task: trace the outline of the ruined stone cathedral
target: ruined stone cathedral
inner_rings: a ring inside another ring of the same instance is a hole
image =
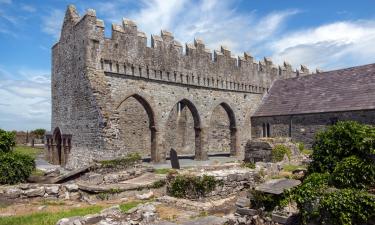
[[[48,158],[52,163],[64,165],[70,169],[86,165],[94,160],[110,159],[137,152],[154,162],[161,162],[167,158],[171,148],[175,148],[179,155],[191,156],[198,160],[205,160],[212,155],[222,154],[242,157],[244,153],[244,147],[249,139],[263,137],[289,137],[293,140],[311,144],[314,134],[320,129],[338,120],[352,119],[367,123],[375,124],[375,64],[340,70],[310,74],[308,69],[303,66],[298,70],[293,70],[288,63],[276,67],[268,57],[259,62],[255,62],[253,57],[247,53],[237,59],[232,57],[230,50],[224,47],[212,52],[206,48],[202,40],[197,39],[191,44],[186,44],[184,51],[181,43],[174,39],[173,34],[162,30],[160,35],[151,35],[151,47],[147,46],[147,35],[138,30],[135,22],[124,19],[121,25],[113,24],[111,38],[104,36],[104,22],[97,18],[94,10],[88,10],[82,18],[73,6],[69,6],[66,12],[59,42],[52,47],[52,115],[51,134],[47,135],[46,153]]]

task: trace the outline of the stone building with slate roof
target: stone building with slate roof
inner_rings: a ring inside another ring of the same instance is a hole
[[[228,48],[221,46],[219,50],[211,52],[200,39],[195,39],[193,43],[188,43],[184,46],[174,38],[172,33],[164,30],[158,35],[152,35],[149,47],[146,34],[138,29],[134,21],[123,19],[122,24],[112,24],[110,37],[105,36],[105,23],[97,17],[95,10],[89,10],[81,17],[74,6],[69,6],[66,11],[59,41],[52,48],[52,76],[51,83],[52,105],[51,134],[46,135],[46,154],[49,161],[70,168],[81,167],[97,160],[113,159],[135,152],[154,162],[161,162],[167,160],[171,148],[175,149],[179,156],[193,157],[197,160],[205,160],[214,155],[242,156],[248,139],[265,136],[290,136],[295,140],[310,143],[316,131],[338,120],[353,119],[368,123],[374,123],[375,93],[375,66],[371,65],[310,75],[308,69],[302,65],[300,70],[293,70],[290,64],[276,65],[267,57],[258,62],[248,53],[235,59]]]
[[[263,98],[262,102],[253,115],[251,120],[252,126],[252,138],[265,137],[291,137],[293,141],[300,142],[304,142],[307,146],[311,146],[315,134],[322,129],[341,120],[353,120],[368,124],[375,124],[375,64],[361,66],[309,75],[296,77],[288,79],[282,79],[274,81],[269,91]]]

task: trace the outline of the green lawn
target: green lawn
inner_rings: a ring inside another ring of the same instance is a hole
[[[145,201],[130,201],[132,202],[128,202],[120,205],[120,207],[121,211],[125,213],[129,210],[133,208],[138,206],[140,204],[144,202]]]
[[[43,151],[43,149],[38,148],[34,148],[27,146],[26,146],[19,145],[14,148],[14,151],[21,154],[28,155],[34,158],[38,157],[36,156],[42,153]]]
[[[289,164],[288,165],[284,165],[283,167],[283,171],[290,172],[291,172],[297,169],[306,169],[306,166],[302,165],[297,165],[299,166],[295,165]]]
[[[83,216],[89,214],[94,214],[100,212],[103,208],[103,206],[91,206],[89,207],[72,209],[67,211],[52,212],[48,212],[34,213],[29,215],[19,216],[4,217],[0,218],[0,225],[55,225],[59,219],[68,217],[79,216]]]
[[[169,168],[161,168],[159,169],[155,169],[155,173],[158,174],[168,174],[170,172],[174,170],[175,169]]]

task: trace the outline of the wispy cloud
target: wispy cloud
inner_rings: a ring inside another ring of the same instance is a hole
[[[301,64],[328,69],[332,69],[352,66],[361,64],[372,63],[375,61],[375,30],[375,21],[341,21],[312,28],[295,31],[284,34],[283,37],[269,44],[271,51],[273,51],[274,58],[279,62],[285,59],[289,60],[293,65]]]
[[[288,18],[300,12],[295,9],[288,9],[281,11],[275,11],[266,15],[260,16],[254,11],[243,13],[239,13],[235,1],[203,0],[196,1],[180,0],[154,0],[148,1],[144,0],[139,2],[140,8],[129,13],[122,7],[123,3],[118,2],[102,3],[98,10],[106,16],[106,20],[112,22],[119,21],[122,16],[130,18],[136,21],[140,30],[144,31],[148,34],[159,34],[161,29],[166,29],[173,32],[176,39],[182,42],[192,42],[196,37],[202,38],[209,48],[214,49],[218,49],[222,44],[228,47],[236,54],[240,54],[244,51],[254,50],[255,54],[259,53],[258,46],[262,43],[268,40],[284,28],[284,25]]]
[[[14,73],[1,69],[0,72],[1,81],[0,86],[0,111],[0,120],[1,128],[6,129],[17,129],[21,130],[26,129],[32,129],[40,127],[49,129],[50,120],[50,76],[44,71],[24,70]]]
[[[36,12],[36,8],[34,6],[25,4],[22,4],[20,8],[24,11],[29,12],[31,13]]]
[[[42,18],[43,20],[42,27],[42,31],[52,36],[57,40],[59,38],[63,20],[64,16],[64,11],[62,10],[57,9],[53,9],[47,15]]]

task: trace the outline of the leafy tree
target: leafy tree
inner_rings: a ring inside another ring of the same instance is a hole
[[[41,138],[45,135],[46,131],[45,129],[39,128],[37,129],[36,129],[30,132],[33,134],[38,138]]]
[[[8,152],[12,150],[12,146],[13,148],[15,145],[15,132],[11,132],[0,129],[0,153],[3,152]]]

